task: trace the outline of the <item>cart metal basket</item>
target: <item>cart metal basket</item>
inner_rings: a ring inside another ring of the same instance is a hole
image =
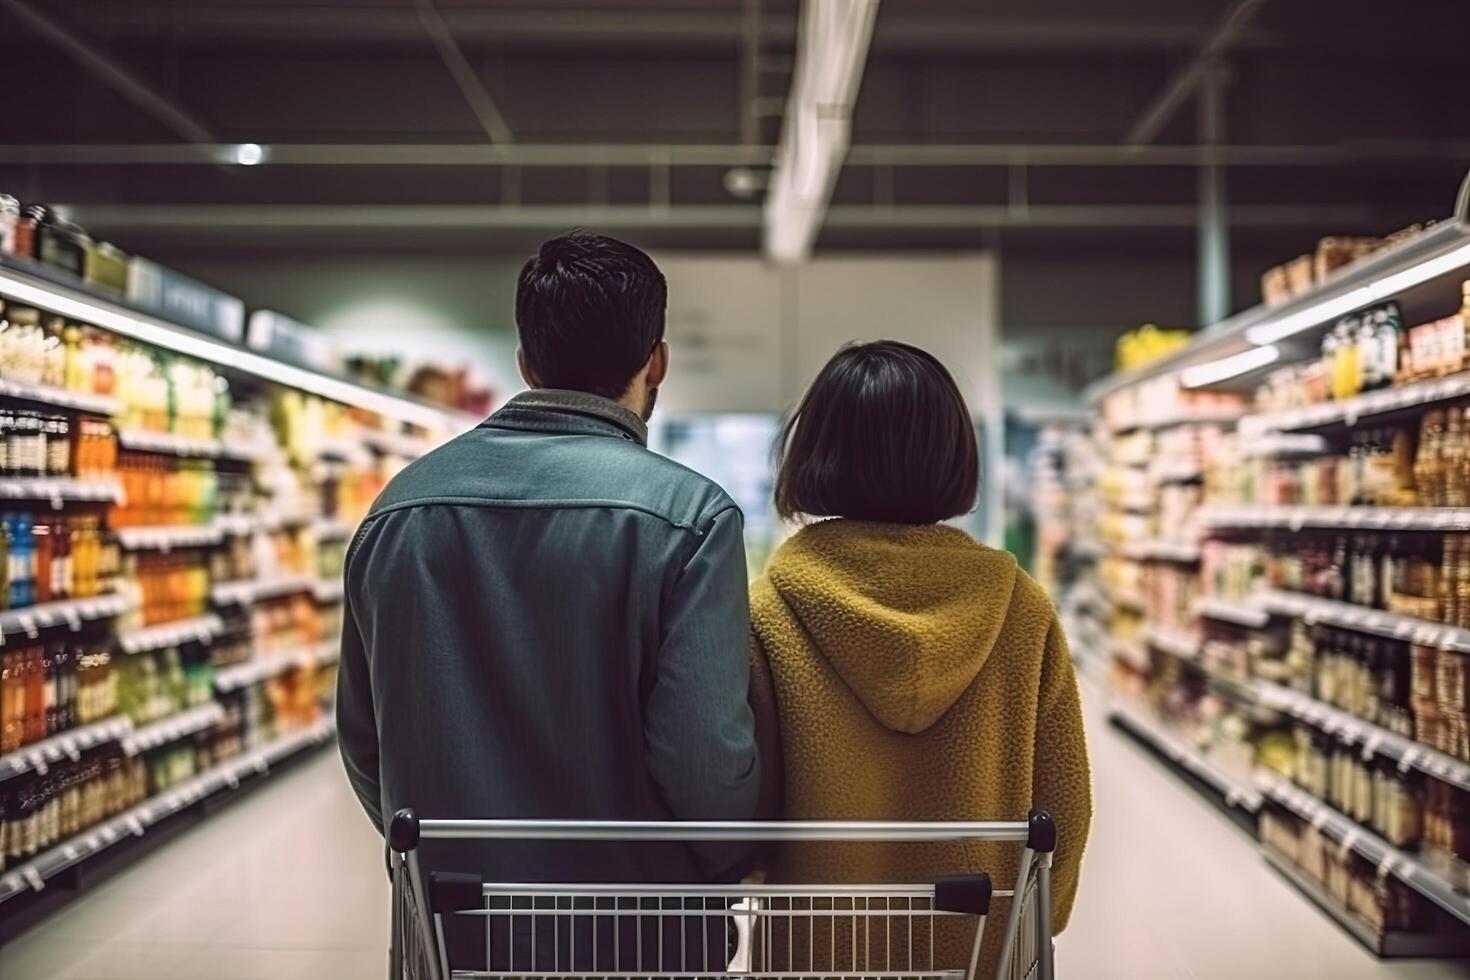
[[[1050,874],[1057,829],[1047,813],[1034,810],[1025,822],[909,823],[855,822],[635,822],[536,820],[420,820],[412,810],[399,810],[392,819],[388,836],[393,895],[389,980],[458,980],[519,977],[618,978],[893,978],[897,980],[976,980],[991,897],[1011,898],[994,976],[1000,980],[1053,979]],[[1023,846],[1013,888],[996,890],[985,873],[948,877],[932,883],[857,885],[495,883],[473,875],[424,869],[417,849],[421,840],[669,842],[856,842],[1013,841]],[[453,962],[445,926],[463,933],[466,920],[477,920],[472,963]],[[958,939],[969,964],[943,961]]]

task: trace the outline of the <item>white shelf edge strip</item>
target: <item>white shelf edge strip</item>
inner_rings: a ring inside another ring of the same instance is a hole
[[[1196,511],[1197,519],[1205,526],[1219,528],[1283,528],[1298,530],[1306,527],[1363,529],[1368,530],[1434,530],[1455,531],[1470,530],[1470,508],[1402,508],[1363,506],[1349,507],[1318,507],[1271,505],[1207,505]]]
[[[212,701],[185,710],[135,729],[122,740],[124,752],[130,756],[188,736],[204,730],[218,723],[225,715],[223,705]]]
[[[1303,619],[1309,624],[1322,623],[1422,645],[1470,651],[1470,631],[1430,621],[1338,601],[1282,590],[1263,590],[1259,595],[1259,604],[1270,612]]]
[[[97,415],[112,416],[121,412],[121,403],[115,398],[41,384],[30,384],[0,377],[0,395],[12,398],[77,410]]]
[[[283,736],[265,746],[222,763],[172,788],[147,799],[122,814],[109,819],[42,853],[0,876],[0,903],[8,900],[28,888],[43,889],[45,880],[131,835],[142,836],[148,827],[222,790],[237,788],[242,778],[254,773],[266,775],[270,765],[329,738],[335,728],[329,717],[311,728]]]
[[[0,780],[34,770],[43,774],[49,769],[49,763],[59,762],[64,758],[79,758],[80,752],[93,747],[122,739],[134,729],[131,722],[127,717],[114,717],[63,732],[6,754],[0,757]]]
[[[1241,419],[1241,429],[1251,428],[1268,432],[1287,432],[1343,422],[1350,426],[1363,419],[1470,395],[1470,372],[1462,372],[1446,377],[1415,382],[1399,387],[1370,392],[1343,401],[1329,402],[1276,412],[1254,414]]]
[[[1262,792],[1340,842],[1351,842],[1351,848],[1384,871],[1393,875],[1463,922],[1470,924],[1470,898],[1457,892],[1453,886],[1406,852],[1392,846],[1372,831],[1276,774],[1260,774],[1256,780]]]
[[[117,529],[116,534],[119,543],[125,550],[165,550],[173,548],[195,547],[216,544],[223,540],[224,532],[221,527],[213,523],[205,525],[149,526],[128,527]]]
[[[1231,777],[1213,764],[1125,704],[1116,701],[1109,706],[1110,714],[1160,749],[1165,755],[1214,787],[1225,795],[1228,804],[1242,806],[1251,811],[1259,809],[1262,801],[1261,793]]]
[[[1201,596],[1193,603],[1192,610],[1196,615],[1257,629],[1265,627],[1270,622],[1270,614],[1253,601],[1210,596]]]
[[[223,621],[216,615],[211,614],[203,616],[147,627],[129,632],[116,634],[118,643],[127,653],[135,653],[162,648],[193,640],[205,640],[223,629]]]
[[[316,589],[320,581],[316,575],[288,575],[270,578],[248,579],[222,583],[211,588],[211,599],[216,605],[249,604],[263,599]]]
[[[1344,908],[1328,894],[1324,886],[1311,878],[1285,856],[1272,847],[1262,842],[1259,848],[1265,860],[1360,942],[1376,953],[1381,949],[1380,936],[1355,914]]]
[[[1365,757],[1380,756],[1399,762],[1402,767],[1415,769],[1463,789],[1470,790],[1470,764],[1455,758],[1409,737],[1397,734],[1326,704],[1300,692],[1267,681],[1257,681],[1255,685],[1260,703],[1265,706],[1283,712],[1338,737],[1347,743],[1361,745]]]
[[[122,487],[115,481],[78,478],[43,477],[0,477],[0,497],[15,499],[99,501],[119,501],[122,497]]]
[[[40,629],[65,625],[78,630],[81,623],[117,615],[130,608],[129,602],[121,595],[105,595],[98,597],[51,602],[20,609],[0,612],[0,631],[5,634],[22,633],[33,635]]]
[[[244,662],[217,670],[214,679],[215,688],[219,691],[226,692],[248,687],[281,673],[300,667],[320,666],[335,663],[340,655],[340,647],[336,640],[320,642],[294,651],[282,652],[255,657]]]
[[[461,431],[479,423],[480,419],[446,409],[437,408],[274,359],[249,350],[186,331],[166,321],[121,308],[75,290],[36,281],[7,270],[0,270],[0,294],[172,351],[254,375],[273,382],[428,428]]]

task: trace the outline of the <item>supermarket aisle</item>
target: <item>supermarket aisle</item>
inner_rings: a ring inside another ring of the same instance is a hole
[[[326,751],[185,836],[0,952],[0,974],[8,980],[168,980],[172,978],[361,978],[381,975],[386,924],[386,884],[378,863],[379,845],[358,811],[332,752]],[[1089,688],[1089,719],[1097,781],[1098,819],[1073,927],[1059,940],[1059,968],[1068,980],[1276,978],[1430,978],[1470,976],[1470,967],[1438,963],[1378,963],[1264,865],[1249,840],[1133,742],[1104,723],[1097,692]]]
[[[350,793],[335,751],[329,746],[72,904],[0,951],[0,975],[9,980],[230,980],[379,977],[386,972],[387,886],[378,841]]]

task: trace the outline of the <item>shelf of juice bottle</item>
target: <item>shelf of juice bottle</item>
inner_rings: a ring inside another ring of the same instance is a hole
[[[318,576],[306,574],[292,574],[246,579],[216,584],[211,589],[211,599],[216,606],[247,605],[255,602],[286,595],[314,590],[319,581]]]
[[[1252,813],[1260,809],[1263,795],[1247,783],[1227,773],[1179,736],[1169,731],[1123,700],[1115,698],[1108,709],[1111,720],[1132,732],[1176,765],[1203,781],[1221,794],[1228,805],[1240,807]]]
[[[1275,773],[1257,772],[1255,782],[1262,795],[1281,805],[1342,846],[1376,865],[1380,873],[1392,875],[1466,924],[1470,924],[1470,897],[1460,892],[1448,881],[1418,860],[1416,855],[1393,846],[1366,827]]]
[[[1395,761],[1403,772],[1413,769],[1465,790],[1470,790],[1470,764],[1410,738],[1364,720],[1300,692],[1274,683],[1257,680],[1255,686],[1258,700],[1264,706],[1281,712],[1337,737],[1347,744],[1360,746],[1365,760],[1376,756]]]
[[[1197,616],[1255,629],[1265,628],[1270,622],[1270,613],[1261,607],[1258,600],[1205,595],[1198,597],[1192,605],[1192,612]]]
[[[0,378],[0,397],[22,400],[95,415],[111,417],[121,411],[121,403],[115,398],[48,385],[23,383],[12,379]]]
[[[1241,528],[1283,528],[1296,531],[1306,528],[1349,529],[1395,531],[1470,531],[1470,508],[1436,507],[1300,506],[1252,504],[1248,505],[1211,505],[1200,508],[1196,513],[1198,521],[1204,526],[1218,529]]]
[[[134,729],[121,740],[124,752],[130,756],[147,751],[209,729],[225,718],[224,707],[216,702],[209,702],[176,713],[159,720]]]
[[[148,828],[200,801],[223,791],[238,789],[244,779],[252,775],[267,776],[271,766],[330,738],[335,730],[334,722],[328,717],[311,727],[286,734],[259,748],[223,762],[200,774],[152,796],[136,806],[73,837],[0,876],[0,904],[30,889],[39,891],[45,887],[46,880],[129,837],[145,835]]]
[[[130,608],[130,602],[122,595],[110,594],[90,598],[61,600],[38,604],[23,608],[0,611],[0,635],[19,634],[34,636],[42,629],[64,626],[79,630],[83,623],[117,616]]]
[[[137,428],[118,428],[117,433],[118,443],[124,449],[195,458],[214,458],[222,455],[223,445],[220,440],[209,437],[188,436],[170,432]]]
[[[115,480],[62,477],[13,477],[0,477],[0,498],[14,500],[26,500],[47,501],[56,509],[65,501],[91,502],[120,502],[123,498],[122,486]]]
[[[1262,589],[1256,594],[1259,607],[1271,613],[1301,619],[1309,625],[1323,624],[1441,649],[1470,653],[1470,630],[1336,600],[1322,598],[1286,590]]]
[[[1407,409],[1470,396],[1470,370],[1443,377],[1410,383],[1400,387],[1372,391],[1347,399],[1276,412],[1255,414],[1242,419],[1241,428],[1256,431],[1290,431],[1316,428],[1339,424],[1354,426],[1358,421]]]
[[[100,745],[120,740],[134,729],[127,717],[114,717],[65,731],[0,756],[0,781],[31,771],[43,774],[48,771],[50,764],[66,759],[76,760],[82,752]]]
[[[218,615],[208,614],[118,633],[116,637],[119,648],[126,653],[131,654],[166,648],[188,642],[207,642],[223,630],[224,624]]]
[[[297,668],[323,666],[337,662],[340,655],[339,643],[336,639],[313,644],[297,650],[264,654],[234,665],[215,670],[214,681],[216,690],[224,693],[252,686],[270,678]]]

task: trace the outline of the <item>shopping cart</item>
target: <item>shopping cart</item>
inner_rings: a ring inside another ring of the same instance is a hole
[[[913,823],[849,822],[634,822],[538,820],[421,820],[410,810],[399,810],[391,821],[388,837],[392,890],[391,980],[530,977],[689,978],[894,978],[898,980],[976,980],[991,897],[1012,898],[994,976],[1002,980],[1053,978],[1050,873],[1057,828],[1048,813],[1033,810],[1026,822]],[[421,840],[527,842],[868,842],[1003,841],[1023,844],[1014,888],[994,891],[985,873],[951,877],[920,885],[728,885],[492,883],[473,875],[424,869],[418,849]],[[475,964],[452,963],[445,929],[448,915],[461,934],[468,918],[483,920],[483,936],[473,935]],[[969,965],[940,961],[958,936]]]

